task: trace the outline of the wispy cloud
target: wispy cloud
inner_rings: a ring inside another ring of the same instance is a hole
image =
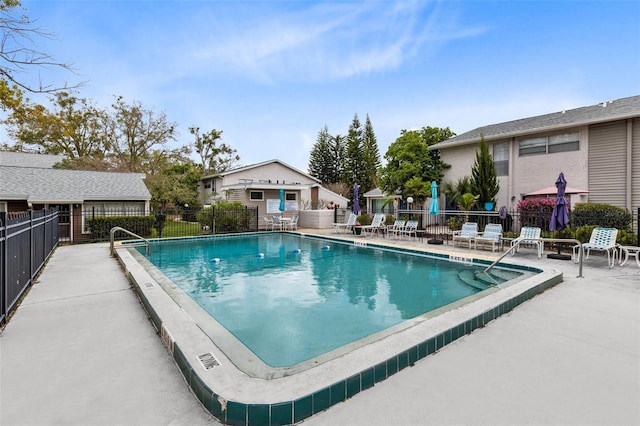
[[[451,20],[442,13],[437,3],[421,2],[347,2],[343,3],[320,3],[305,9],[292,11],[282,10],[272,15],[258,13],[251,17],[244,17],[240,26],[231,16],[213,26],[213,32],[192,51],[192,62],[198,67],[214,73],[218,70],[228,75],[230,70],[260,82],[305,81],[326,81],[397,69],[417,55],[432,50],[434,45],[440,45],[448,39],[477,35],[480,31],[476,29],[460,31]]]

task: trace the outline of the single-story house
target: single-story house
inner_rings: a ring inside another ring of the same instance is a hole
[[[349,199],[324,188],[319,180],[314,177],[279,160],[274,159],[260,163],[237,168],[203,177],[199,184],[200,201],[204,206],[212,204],[218,199],[230,201],[238,201],[245,205],[258,207],[259,215],[259,227],[265,228],[263,220],[264,215],[280,214],[280,189],[284,190],[285,204],[285,214],[292,214],[301,210],[306,210],[317,205],[326,205],[333,201],[334,205],[346,207]]]
[[[59,221],[61,241],[77,242],[87,239],[90,233],[86,226],[85,218],[94,215],[123,214],[145,214],[149,212],[150,193],[144,183],[145,174],[70,170],[53,168],[54,164],[59,162],[65,157],[52,155],[0,151],[0,211],[9,212],[20,212],[32,209],[36,210],[46,208],[58,207],[60,212]]]
[[[529,194],[554,185],[559,173],[563,172],[569,186],[581,190],[571,197],[573,202],[605,203],[636,211],[640,206],[640,96],[633,96],[589,106],[480,127],[429,147],[440,150],[442,160],[452,166],[445,171],[445,179],[454,183],[461,177],[470,176],[481,137],[487,142],[495,164],[500,186],[496,207],[517,208],[517,202]]]
[[[398,194],[392,195],[387,195],[379,188],[375,188],[363,194],[366,201],[366,211],[371,212],[382,212],[393,215],[396,211],[398,209],[406,208],[406,201],[402,200],[402,196]]]

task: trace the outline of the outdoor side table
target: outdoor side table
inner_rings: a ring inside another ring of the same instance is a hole
[[[640,246],[619,246],[620,252],[620,256],[619,265],[622,266],[628,261],[629,256],[635,257],[635,261],[640,268]],[[623,258],[624,255],[624,260]]]

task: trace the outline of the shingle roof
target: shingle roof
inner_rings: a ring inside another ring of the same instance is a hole
[[[28,167],[20,167],[0,165],[0,200],[27,200],[33,203],[79,203],[92,200],[109,201],[133,201],[150,200],[151,196],[143,181],[145,175],[138,173],[119,173]]]
[[[599,104],[522,119],[480,127],[456,136],[434,145],[430,149],[439,149],[478,142],[482,135],[487,141],[565,128],[594,124],[635,117],[640,117],[640,96],[634,96],[611,101],[603,102]]]
[[[319,183],[320,180],[310,175],[305,172],[294,167],[280,160],[276,159],[272,159],[264,162],[239,167],[231,169],[226,171],[205,176],[201,179],[207,179],[216,177],[220,177],[233,174],[239,172],[256,168],[264,166],[273,163],[277,163],[311,179]]]
[[[15,166],[24,167],[47,168],[52,168],[54,164],[61,162],[66,157],[63,155],[57,155],[41,154],[5,151],[0,151],[0,166]]]

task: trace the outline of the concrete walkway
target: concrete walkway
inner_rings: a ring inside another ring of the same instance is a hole
[[[564,282],[491,323],[351,399],[303,422],[304,425],[551,425],[640,425],[640,270],[633,261],[609,270],[603,257],[594,257],[585,262],[584,278],[577,278],[577,264],[537,257],[528,249],[507,261],[532,265],[542,262],[564,271]],[[197,402],[160,340],[115,260],[109,257],[107,245],[59,246],[38,280],[0,336],[0,425],[219,425]],[[418,244],[435,252],[440,248]]]

